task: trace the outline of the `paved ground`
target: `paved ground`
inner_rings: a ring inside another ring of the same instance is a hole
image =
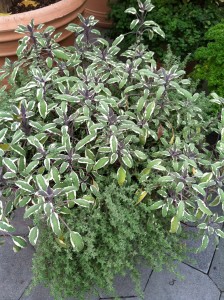
[[[181,281],[177,279],[174,275],[165,271],[157,273],[142,265],[138,267],[141,272],[142,286],[146,300],[224,300],[224,240],[221,240],[217,248],[211,243],[206,251],[196,256],[192,255],[196,260],[196,264],[189,265],[183,262],[178,266],[180,273],[184,275],[185,279]],[[34,250],[31,246],[17,254],[13,252],[10,239],[8,239],[5,245],[0,250],[0,300],[53,300],[49,293],[45,288],[41,287],[36,288],[29,296],[24,295],[31,281],[31,261]],[[141,300],[135,295],[134,287],[128,275],[124,277],[117,277],[115,283],[117,294],[124,300]],[[100,293],[98,297],[90,297],[86,300],[113,299],[113,295],[107,295]],[[27,231],[26,226],[20,225],[18,234],[27,235]],[[14,223],[18,222],[19,216],[15,216]]]

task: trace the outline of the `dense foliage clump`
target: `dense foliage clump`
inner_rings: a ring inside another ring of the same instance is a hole
[[[152,2],[156,8],[147,15],[147,20],[153,20],[159,24],[160,24],[161,28],[166,34],[165,40],[158,36],[155,36],[149,43],[147,35],[145,33],[145,43],[149,44],[150,50],[154,51],[157,58],[158,59],[162,60],[168,44],[170,44],[174,54],[183,58],[189,53],[193,53],[197,48],[206,44],[204,36],[209,27],[218,23],[223,17],[224,8],[220,2],[208,0],[199,1],[161,0],[153,0]],[[112,28],[110,36],[114,37],[118,34],[123,34],[129,32],[129,25],[132,20],[131,16],[124,13],[125,9],[131,6],[137,7],[137,0],[119,0],[111,3],[112,10],[110,16],[114,23],[114,27]],[[128,35],[125,41],[122,45],[122,48],[126,48],[132,44],[134,40],[133,36]]]
[[[63,245],[56,243],[55,238],[43,222],[40,226],[41,230],[40,241],[37,247],[35,257],[33,263],[33,272],[34,274],[33,285],[40,283],[50,288],[52,293],[56,299],[72,296],[78,299],[88,299],[88,296],[84,297],[87,292],[89,296],[100,290],[113,290],[113,280],[115,275],[127,272],[131,272],[139,294],[140,291],[136,267],[143,257],[146,263],[158,271],[165,267],[171,270],[174,268],[173,261],[180,261],[187,257],[186,245],[182,242],[180,238],[186,238],[183,234],[179,237],[168,232],[169,228],[169,223],[168,219],[162,219],[159,213],[155,214],[150,210],[149,205],[144,203],[140,206],[133,205],[132,199],[137,187],[137,184],[126,187],[119,187],[114,179],[109,177],[106,181],[102,182],[102,188],[103,192],[97,198],[97,207],[91,210],[86,210],[78,207],[72,210],[70,214],[66,215],[66,222],[72,230],[78,230],[83,237],[85,247],[82,253],[77,253],[73,251],[69,245],[69,234],[64,235]]]
[[[217,92],[220,96],[224,97],[224,71],[223,67],[224,63],[224,55],[223,51],[224,43],[224,20],[216,25],[210,28],[206,34],[207,46],[201,47],[195,52],[195,58],[198,62],[198,63],[193,74],[194,78],[203,80],[207,82],[209,90]]]

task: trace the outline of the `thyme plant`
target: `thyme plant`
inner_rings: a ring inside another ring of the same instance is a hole
[[[88,210],[78,207],[69,214],[65,216],[66,221],[71,228],[80,232],[86,245],[84,256],[82,252],[74,252],[70,246],[69,238],[68,234],[65,235],[62,246],[59,241],[55,242],[55,239],[44,222],[37,218],[37,224],[40,229],[40,235],[33,261],[33,276],[32,287],[41,284],[47,286],[50,290],[55,300],[71,297],[77,299],[89,299],[91,295],[98,294],[100,289],[111,294],[110,295],[117,296],[116,291],[113,287],[115,274],[130,274],[135,284],[136,292],[140,297],[142,293],[139,273],[136,267],[144,263],[144,267],[147,263],[155,271],[159,271],[165,268],[176,273],[174,261],[186,261],[187,252],[191,249],[187,248],[183,240],[187,238],[187,234],[183,232],[180,236],[174,235],[168,232],[169,228],[169,218],[161,219],[160,213],[154,213],[146,203],[142,202],[142,206],[136,206],[130,201],[138,186],[137,184],[119,187],[115,178],[109,176],[100,183],[100,188],[102,185],[102,192],[97,198],[99,205],[92,210]]]

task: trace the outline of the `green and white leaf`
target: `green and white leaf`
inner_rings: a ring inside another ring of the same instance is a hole
[[[6,134],[8,131],[8,130],[9,129],[5,128],[1,130],[0,133],[0,143],[2,143],[4,141]]]
[[[48,107],[47,109],[47,103],[43,100],[41,100],[38,104],[38,109],[40,114],[43,119],[45,119],[47,115],[48,111],[47,112]]]
[[[41,206],[41,204],[34,204],[34,205],[26,209],[25,213],[24,214],[24,219],[29,217],[40,210]]]
[[[43,207],[44,209],[44,211],[47,216],[47,217],[51,217],[50,216],[53,211],[53,204],[49,202],[48,203],[44,203]]]
[[[201,246],[197,249],[197,253],[198,253],[205,250],[207,248],[209,241],[209,237],[206,235],[204,235],[202,239],[202,241]]]
[[[57,213],[53,212],[50,216],[50,222],[53,232],[58,236],[60,236],[61,232],[59,217]]]
[[[116,137],[117,136],[112,135],[110,138],[110,147],[112,152],[115,153],[117,151],[118,147],[118,141]]]
[[[84,244],[83,240],[81,236],[78,232],[70,231],[70,240],[71,244],[75,251],[79,252],[84,248]]]
[[[160,201],[157,201],[151,205],[150,205],[149,209],[150,207],[150,210],[156,210],[160,208],[164,205],[164,201],[162,200],[158,200]]]
[[[17,171],[17,167],[13,161],[12,159],[8,158],[4,157],[6,158],[3,158],[3,164],[12,172],[16,173]]]
[[[80,206],[82,207],[86,207],[86,208],[90,207],[90,205],[94,203],[94,201],[85,199],[84,198],[80,198],[78,199],[74,199],[74,203],[75,203]]]
[[[181,200],[178,205],[177,212],[177,216],[180,221],[182,218],[183,218],[185,209],[185,204],[183,200]]]
[[[149,103],[147,107],[146,106],[145,114],[144,118],[147,120],[149,120],[154,111],[156,105],[155,101],[151,101],[153,102]]]
[[[32,161],[32,163],[31,161],[27,167],[26,166],[25,173],[29,174],[39,165],[39,161]]]
[[[39,173],[36,177],[36,182],[37,184],[39,189],[44,191],[48,191],[47,190],[49,184],[47,180],[40,174]]]
[[[12,239],[14,243],[17,247],[24,248],[27,246],[27,243],[25,239],[19,236],[12,236]]]
[[[224,238],[224,232],[220,229],[216,229],[215,232],[219,237]]]
[[[213,214],[212,212],[201,199],[197,199],[197,203],[199,208],[201,211],[202,212],[207,215],[210,216],[214,215]]]
[[[98,170],[102,168],[108,164],[109,162],[109,158],[107,157],[103,157],[99,159],[95,164],[93,169],[96,170]]]
[[[32,228],[31,227],[29,234],[29,240],[32,245],[35,246],[37,242],[39,235],[39,230],[37,226],[36,226]]]
[[[96,138],[96,135],[94,134],[92,134],[87,136],[81,140],[76,144],[75,149],[77,151],[84,147],[84,146],[92,141]]]
[[[192,187],[194,190],[203,196],[207,195],[206,194],[206,193],[202,187],[198,185],[194,184],[193,183]]]
[[[13,232],[15,231],[15,228],[11,225],[3,221],[0,221],[0,231]]]
[[[31,185],[24,181],[20,180],[19,180],[15,182],[16,185],[23,190],[31,194],[34,193],[34,189]]]
[[[132,160],[131,156],[124,155],[126,156],[122,156],[122,160],[125,165],[129,168],[132,168],[133,164],[133,160]]]
[[[125,13],[131,14],[135,14],[133,15],[137,14],[137,10],[133,7],[131,7],[127,9],[126,8]]]
[[[137,158],[139,158],[141,160],[146,160],[147,159],[147,155],[141,151],[137,150],[134,151],[134,152]]]

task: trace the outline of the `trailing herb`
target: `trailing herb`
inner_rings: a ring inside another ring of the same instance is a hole
[[[69,297],[80,299],[89,299],[91,295],[98,294],[100,290],[107,292],[114,296],[118,296],[113,288],[114,278],[116,274],[130,274],[136,287],[136,291],[141,297],[142,293],[140,282],[140,275],[135,267],[142,265],[144,257],[144,265],[148,264],[156,271],[160,271],[163,267],[176,272],[173,261],[183,261],[186,257],[189,250],[181,239],[186,239],[187,233],[182,233],[179,237],[168,232],[169,228],[169,218],[161,218],[160,214],[150,210],[149,205],[143,203],[139,206],[133,205],[131,200],[138,186],[137,184],[119,187],[114,178],[110,176],[99,184],[103,191],[97,198],[98,206],[92,210],[87,210],[80,207],[71,211],[71,213],[65,216],[66,221],[73,230],[78,230],[83,237],[85,248],[85,253],[76,253],[71,249],[69,241],[69,234],[65,235],[63,241],[58,239],[56,241],[53,235],[46,226],[46,224],[38,219],[37,223],[40,230],[40,241],[37,246],[33,261],[33,281],[32,286],[40,284],[47,286],[50,290],[55,299],[63,299]]]

